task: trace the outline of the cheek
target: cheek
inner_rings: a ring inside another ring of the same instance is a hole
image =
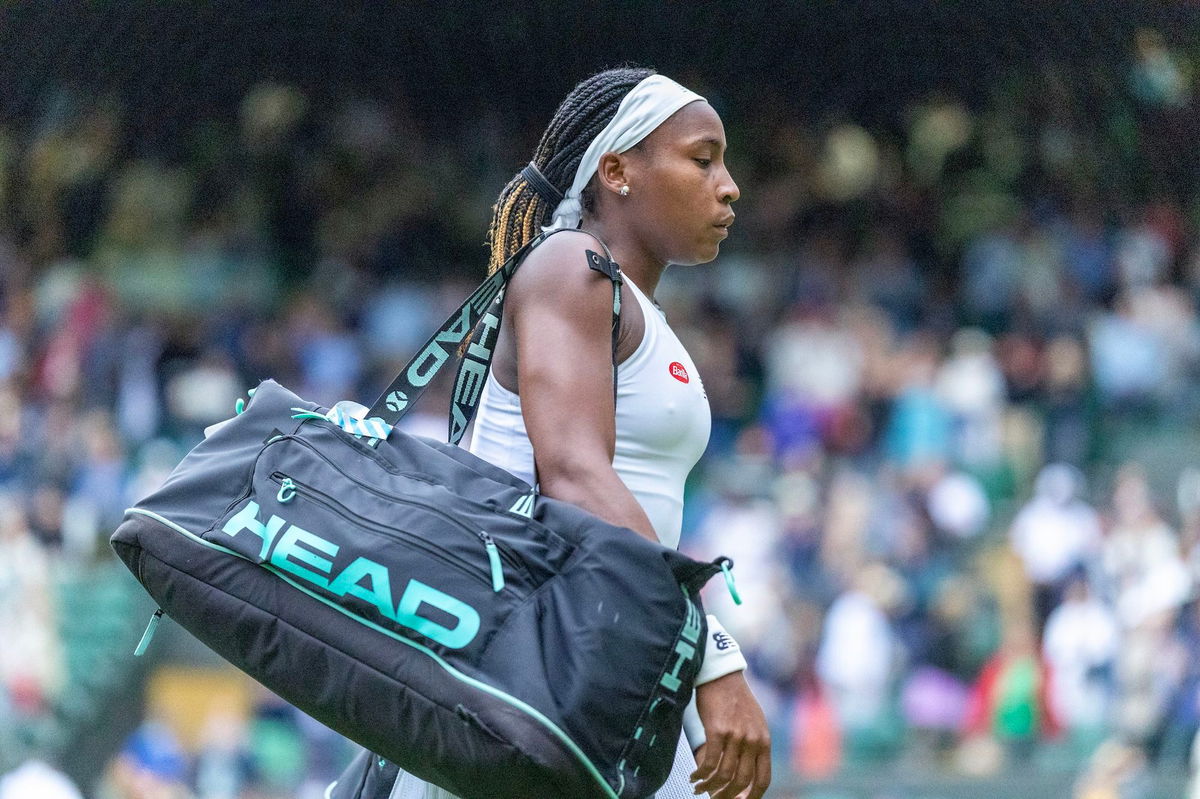
[[[706,201],[706,183],[691,176],[677,178],[663,187],[667,190],[663,199],[666,212],[676,226],[681,226],[680,234],[684,234],[684,229],[693,231],[698,227],[703,226],[710,214],[709,205]]]
[[[646,220],[651,227],[650,235],[657,241],[662,252],[674,263],[695,262],[699,260],[711,260],[720,244],[714,237],[706,235],[710,230],[712,211],[710,198],[712,193],[707,176],[698,169],[688,169],[688,164],[679,169],[662,170],[655,176],[653,185],[647,188]]]

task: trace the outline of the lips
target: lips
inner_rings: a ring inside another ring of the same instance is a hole
[[[729,232],[729,228],[732,224],[734,219],[732,215],[713,225],[718,229],[723,237],[727,236]]]

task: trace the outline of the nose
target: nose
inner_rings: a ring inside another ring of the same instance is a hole
[[[721,180],[718,189],[718,194],[723,204],[730,204],[740,198],[740,190],[726,167],[724,168]]]

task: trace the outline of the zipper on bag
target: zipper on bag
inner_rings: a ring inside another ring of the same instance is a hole
[[[478,535],[484,543],[488,555],[491,572],[493,592],[498,592],[502,590],[505,584],[501,562],[498,549],[492,537],[485,531],[480,531]]]
[[[305,447],[330,468],[365,491],[387,500],[419,507],[443,519],[448,523],[468,533],[472,530],[436,505],[411,497],[388,493],[347,473],[327,456],[315,445],[297,435],[286,435],[280,438],[271,440],[269,444],[274,444],[282,440],[288,440]],[[404,477],[434,486],[439,485],[424,475],[399,470],[368,446],[362,451],[354,441],[336,433],[333,439],[362,455],[366,455],[388,474]],[[518,573],[526,573],[530,583],[539,584],[528,572],[523,563],[502,546],[496,545],[500,559],[509,565],[509,569]],[[322,415],[319,421],[331,422]]]
[[[297,491],[297,487],[290,477],[283,476],[281,486],[276,497],[277,501],[281,504],[286,504],[294,498]]]
[[[145,653],[151,642],[164,614],[163,610],[160,608],[155,610],[134,652],[134,657],[140,657]]]
[[[485,583],[489,582],[488,578],[447,553],[431,545],[419,536],[397,528],[387,526],[359,514],[340,502],[310,486],[299,482],[277,471],[271,474],[272,481],[282,485],[286,482],[293,490],[293,494],[303,489],[303,497],[338,515],[350,517],[356,524],[394,539],[402,540]],[[476,533],[447,514],[434,513],[449,522],[457,529],[469,534],[483,543],[489,561],[490,583],[493,592],[499,592],[505,587],[500,550],[488,533],[481,531]],[[423,503],[413,502],[403,498],[383,495],[391,501],[412,505],[428,511],[433,511]]]
[[[304,447],[331,469],[360,488],[386,500],[410,505],[421,508],[443,519],[451,525],[471,534],[476,534],[462,522],[435,505],[409,496],[402,496],[386,492],[347,473],[320,451],[318,447],[298,436],[288,435],[271,441],[267,446],[284,441],[291,441]],[[420,475],[397,471],[371,449],[371,457],[380,467],[390,474],[416,480],[423,483],[432,484]],[[508,563],[511,570],[518,573],[525,572],[524,564],[500,545],[495,546],[502,560]],[[350,442],[337,435],[336,439],[348,446],[353,446]],[[287,476],[279,472],[274,472],[272,476],[279,475],[279,480]],[[536,584],[531,575],[526,572],[531,584]],[[301,484],[294,484],[298,489]]]

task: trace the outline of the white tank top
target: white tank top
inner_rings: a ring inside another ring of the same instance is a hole
[[[709,404],[694,363],[658,309],[626,275],[623,279],[642,308],[646,332],[633,355],[617,368],[616,437],[613,468],[649,517],[661,544],[677,548],[681,532],[685,479],[707,446],[711,424]],[[490,373],[480,400],[470,451],[532,484],[534,480],[533,450],[524,425],[519,396],[500,385]]]

